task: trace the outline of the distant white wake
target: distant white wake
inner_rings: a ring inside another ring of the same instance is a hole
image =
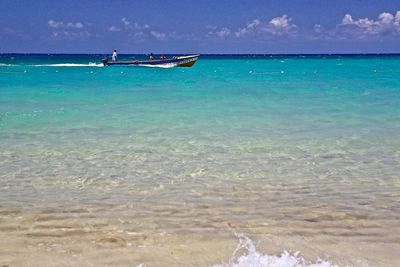
[[[33,65],[31,66],[42,67],[103,67],[103,64],[99,63],[94,63],[90,62],[87,64],[69,63],[65,63],[51,64],[47,64]]]
[[[72,63],[66,63],[48,64],[44,64],[30,65],[28,66],[41,67],[104,67],[104,65],[100,63],[95,63],[89,62],[88,64]],[[176,64],[174,63],[167,63],[166,64],[156,65],[144,64],[136,65],[132,65],[132,66],[136,67],[140,67],[159,68],[172,68],[176,66]],[[17,65],[6,64],[0,63],[0,66],[15,66]]]

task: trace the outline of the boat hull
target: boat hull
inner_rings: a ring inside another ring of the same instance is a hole
[[[199,55],[191,55],[189,56],[183,56],[175,57],[170,59],[158,60],[134,61],[122,61],[120,62],[108,61],[108,59],[103,59],[102,62],[104,66],[124,66],[128,65],[141,66],[154,66],[173,65],[179,67],[190,67],[194,65],[199,57]]]

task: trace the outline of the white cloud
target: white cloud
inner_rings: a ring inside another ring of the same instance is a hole
[[[142,43],[146,41],[146,36],[144,32],[140,31],[138,31],[134,32],[128,33],[128,36],[132,42],[137,43]]]
[[[294,35],[296,32],[297,27],[295,24],[291,23],[292,19],[286,15],[284,15],[280,17],[276,17],[272,19],[271,20],[266,28],[266,31],[274,35],[279,35],[277,36],[286,35]]]
[[[236,37],[242,37],[250,33],[254,33],[257,29],[257,27],[261,24],[260,20],[256,19],[253,20],[253,21],[247,24],[244,28],[240,28],[237,32],[235,32]]]
[[[155,31],[151,32],[151,26],[145,23],[143,24],[130,20],[126,17],[122,17],[117,23],[106,28],[110,32],[119,32],[124,31],[127,36],[134,42],[138,43],[143,42],[148,38],[152,36],[153,37],[159,40],[164,40],[170,36],[165,33]]]
[[[388,25],[393,23],[391,22],[394,22],[394,18],[395,18],[391,13],[383,12],[385,13],[381,13],[378,18],[380,22],[384,25]]]
[[[135,29],[148,29],[151,27],[147,24],[143,24],[143,25],[136,22],[133,22],[133,23],[126,18],[124,16],[122,19],[121,17],[121,22],[126,28]]]
[[[69,22],[68,24],[67,22],[67,27],[72,28],[79,29],[83,28],[83,24],[80,22],[72,23],[74,22]]]
[[[140,43],[145,41],[149,38],[153,38],[162,41],[174,37],[173,33],[168,33],[160,31],[154,30],[149,24],[145,23],[140,23],[125,17],[122,17],[118,23],[108,27],[107,30],[111,32],[118,32],[123,31],[132,41],[136,43]]]
[[[137,22],[133,22],[129,21],[126,17],[122,17],[124,18],[121,18],[120,22],[125,29],[130,30],[145,30],[150,29],[150,25],[148,24],[141,24]]]
[[[342,20],[342,25],[350,25],[354,23],[354,22],[351,15],[350,14],[346,14]]]
[[[62,22],[58,22],[51,19],[48,21],[48,26],[52,28],[60,28],[64,26],[64,23]]]
[[[165,40],[167,37],[166,33],[159,32],[155,31],[150,31],[150,33],[155,39],[160,40]]]
[[[219,30],[218,31],[216,25],[215,27],[211,28],[216,31],[209,31],[207,35],[210,36],[217,36],[219,38],[223,39],[228,38],[231,34],[231,30],[229,28],[225,27]],[[207,28],[212,29],[209,27],[207,26]]]
[[[267,23],[262,22],[258,19],[255,19],[244,27],[239,29],[235,33],[235,37],[244,37],[248,35],[261,35],[266,33],[277,36],[282,36],[286,35],[288,36],[295,35],[297,31],[297,26],[291,22],[293,20],[286,15],[281,15],[283,16],[273,18]]]
[[[81,40],[86,39],[92,35],[88,32],[88,31],[84,29],[84,24],[80,22],[70,22],[56,21],[52,19],[50,19],[47,24],[52,30],[51,36],[49,36],[53,39],[59,40],[63,39],[74,40]]]
[[[231,32],[229,28],[225,27],[223,28],[219,31],[215,32],[215,33],[218,37],[223,39],[224,38],[228,38],[226,37],[230,36]]]
[[[50,28],[57,29],[64,29],[68,28],[75,29],[81,29],[85,26],[80,22],[67,22],[65,23],[61,21],[56,21],[51,19],[48,21],[48,25]]]
[[[132,25],[134,25],[134,28],[138,30],[148,29],[151,27],[147,24],[144,24],[142,25],[136,22]]]
[[[62,30],[60,31],[56,31],[52,32],[51,37],[52,39],[59,40],[84,40],[91,36],[89,32],[87,31],[76,31]]]
[[[324,29],[323,28],[320,24],[315,24],[313,28],[313,31],[316,33],[322,33]]]
[[[397,11],[395,16],[395,20],[394,25],[396,25],[396,27],[399,27],[400,25],[400,11]]]
[[[122,30],[118,27],[113,25],[109,27],[108,26],[108,31],[113,32],[118,32]]]
[[[126,26],[130,25],[130,21],[128,21],[124,16],[122,19],[121,17],[121,22]]]
[[[340,24],[337,25],[338,34],[343,37],[363,39],[371,36],[375,36],[387,34],[393,34],[400,33],[400,11],[397,11],[395,15],[390,13],[386,12],[379,14],[377,20],[367,18],[357,19],[353,19],[352,14],[346,14],[343,18]]]

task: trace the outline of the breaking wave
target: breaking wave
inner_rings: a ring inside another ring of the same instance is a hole
[[[282,252],[280,256],[273,256],[261,253],[257,251],[252,241],[247,237],[243,235],[236,235],[239,239],[239,243],[237,247],[234,252],[232,259],[227,263],[222,264],[214,265],[214,267],[337,267],[337,265],[334,265],[326,261],[319,259],[314,263],[307,264],[305,260],[301,257],[299,252],[293,253],[293,254],[286,251]],[[240,252],[244,252],[243,256],[236,256]]]
[[[239,243],[236,248],[231,259],[230,259],[228,263],[225,263],[213,265],[213,267],[339,267],[331,263],[318,258],[314,263],[307,263],[303,257],[301,257],[299,252],[294,253],[290,253],[286,251],[282,252],[280,256],[273,256],[261,253],[256,250],[255,246],[251,240],[247,237],[243,235],[239,234],[235,234],[239,239]],[[136,266],[139,267],[147,267],[146,263],[142,263]],[[238,256],[239,252],[242,256]]]

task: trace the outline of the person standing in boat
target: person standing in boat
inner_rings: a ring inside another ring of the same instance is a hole
[[[150,58],[150,61],[154,60],[154,56],[153,53],[150,53],[149,60]]]
[[[117,62],[118,60],[117,50],[114,50],[114,51],[112,55],[112,61]]]

